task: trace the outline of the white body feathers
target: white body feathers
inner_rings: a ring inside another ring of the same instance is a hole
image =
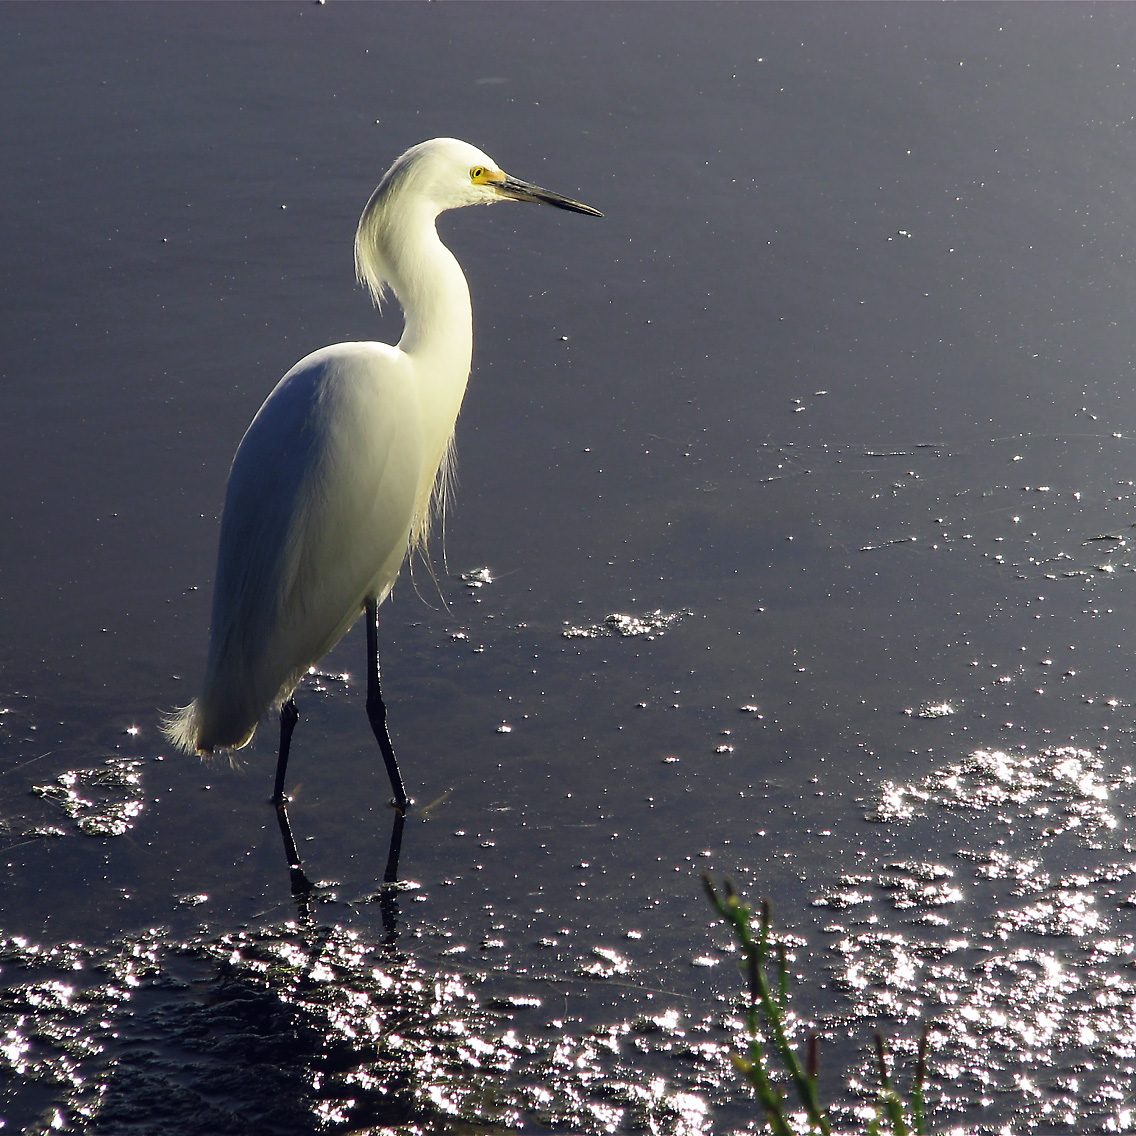
[[[261,407],[240,444],[230,472],[222,522],[206,673],[199,696],[166,721],[166,735],[184,750],[202,752],[246,746],[265,710],[284,704],[308,669],[340,640],[372,598],[381,603],[391,589],[409,549],[426,537],[434,493],[442,481],[471,363],[472,319],[468,287],[459,265],[437,236],[434,219],[443,208],[473,203],[423,191],[427,174],[455,165],[465,173],[479,163],[495,168],[485,154],[456,140],[434,140],[403,155],[380,184],[361,217],[356,239],[356,262],[360,276],[377,299],[389,284],[405,310],[405,330],[397,348],[376,342],[342,343],[313,352],[288,372]],[[417,178],[406,177],[405,167],[417,165]]]

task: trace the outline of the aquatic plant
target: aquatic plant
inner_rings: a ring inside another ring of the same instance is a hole
[[[790,1038],[788,1005],[790,978],[784,943],[774,943],[771,931],[771,910],[768,900],[763,901],[756,935],[752,907],[741,899],[729,880],[723,880],[720,894],[708,875],[702,878],[710,902],[731,931],[741,953],[739,965],[748,978],[746,1010],[747,1052],[732,1054],[733,1065],[753,1089],[761,1105],[770,1131],[777,1136],[796,1136],[797,1129],[791,1124],[783,1091],[773,1071],[774,1057],[791,1082],[804,1112],[810,1134],[832,1136],[833,1126],[827,1109],[819,1102],[819,1050],[817,1033],[809,1033],[804,1065]],[[888,1130],[896,1136],[925,1136],[925,1086],[929,1029],[923,1028],[908,1102],[891,1083],[885,1039],[878,1031],[874,1037],[879,1084],[875,1114],[866,1127],[867,1136],[876,1136]],[[775,961],[771,959],[771,947],[775,947]]]

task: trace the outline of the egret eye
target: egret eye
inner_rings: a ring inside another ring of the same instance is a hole
[[[484,167],[477,166],[471,172],[471,177],[474,182],[479,184],[484,182],[486,178],[486,171]]]

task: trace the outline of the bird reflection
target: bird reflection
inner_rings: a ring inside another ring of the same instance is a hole
[[[405,815],[402,810],[396,810],[382,887],[377,895],[384,932],[384,944],[392,948],[397,941],[399,916],[398,897],[400,890],[398,878],[398,869]]]
[[[398,872],[406,814],[400,808],[395,810],[382,886],[372,901],[378,902],[384,930],[384,943],[391,947],[397,940],[400,913],[397,898],[400,890]],[[311,921],[311,902],[318,890],[304,871],[288,815],[286,801],[282,799],[274,802],[288,870],[291,894],[303,921]]]
[[[294,899],[307,899],[315,888],[304,872],[289,820],[285,801],[281,800],[274,803],[289,872],[291,892]]]

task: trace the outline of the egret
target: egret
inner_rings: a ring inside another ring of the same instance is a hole
[[[456,423],[472,362],[472,313],[469,289],[460,265],[437,235],[436,219],[444,210],[505,200],[538,202],[597,217],[603,215],[591,207],[506,175],[484,152],[458,139],[438,138],[413,146],[395,161],[372,194],[358,222],[354,250],[357,276],[377,304],[391,291],[403,310],[404,330],[396,347],[378,342],[345,342],[321,348],[298,362],[269,394],[238,446],[229,476],[222,519],[206,670],[199,696],[164,720],[166,738],[187,752],[205,754],[247,746],[266,710],[279,710],[280,739],[273,800],[281,811],[292,731],[299,719],[293,692],[309,669],[338,642],[362,613],[367,618],[367,716],[385,761],[397,808],[404,812],[409,802],[390,738],[380,684],[377,613],[408,555],[425,544],[432,513],[443,507]]]

